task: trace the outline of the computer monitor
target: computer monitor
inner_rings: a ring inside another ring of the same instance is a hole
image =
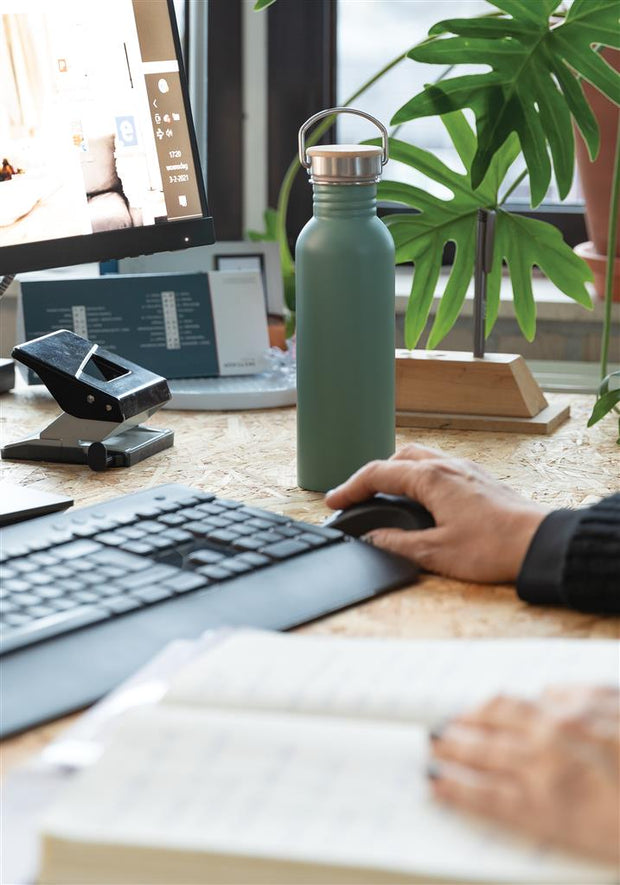
[[[172,0],[0,0],[0,279],[9,274],[180,249],[214,242],[213,222],[209,216],[185,79]]]

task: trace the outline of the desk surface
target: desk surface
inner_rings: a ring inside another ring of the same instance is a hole
[[[86,506],[108,498],[167,482],[183,483],[312,522],[320,522],[327,513],[321,495],[302,491],[296,485],[295,442],[295,409],[224,413],[159,411],[150,424],[175,430],[175,447],[132,467],[97,474],[77,465],[0,461],[2,479],[72,496],[77,506]],[[485,586],[425,575],[416,586],[386,595],[302,628],[305,632],[363,636],[424,637],[559,636],[617,638],[620,634],[620,618],[605,618],[545,607],[531,607],[519,601],[512,586]],[[616,445],[612,417],[587,430],[586,424],[593,398],[579,395],[549,395],[549,400],[571,403],[572,418],[550,437],[484,432],[398,429],[397,446],[413,441],[440,448],[453,455],[475,459],[498,478],[530,497],[554,507],[580,506],[619,489],[620,453]],[[0,397],[0,437],[3,445],[41,429],[59,410],[42,388],[23,389]],[[3,751],[5,770],[49,741],[70,719],[65,719],[5,742]]]

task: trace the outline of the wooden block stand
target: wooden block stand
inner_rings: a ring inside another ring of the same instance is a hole
[[[488,354],[483,358],[476,358],[465,352],[396,350],[396,425],[401,426],[413,426],[434,428],[501,431],[534,434],[550,434],[570,416],[569,406],[550,405],[522,357],[514,354]]]

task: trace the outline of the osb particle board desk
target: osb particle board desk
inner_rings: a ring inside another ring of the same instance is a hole
[[[71,495],[79,507],[165,482],[178,482],[316,523],[328,513],[320,495],[303,491],[296,486],[295,443],[295,409],[224,413],[159,411],[150,424],[175,430],[175,446],[131,468],[95,474],[86,467],[36,462],[0,462],[1,479],[36,485],[41,489]],[[428,637],[531,636],[619,637],[620,619],[599,617],[556,609],[531,607],[519,602],[512,586],[485,586],[425,575],[416,586],[391,593],[301,628],[305,632],[360,636]],[[499,478],[531,497],[555,507],[578,506],[620,488],[620,451],[615,444],[613,418],[589,430],[585,426],[593,398],[584,396],[549,395],[551,400],[571,402],[572,418],[549,438],[485,432],[398,429],[397,446],[414,441],[443,449],[452,455],[475,459]],[[47,423],[59,410],[42,387],[0,396],[0,437],[3,443],[19,439]],[[3,743],[4,771],[42,746],[68,722],[68,718]]]

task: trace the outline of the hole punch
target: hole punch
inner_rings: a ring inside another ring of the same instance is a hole
[[[2,458],[8,460],[31,460],[86,464],[98,471],[111,467],[128,467],[174,444],[174,431],[146,427],[141,424],[172,398],[166,379],[144,368],[108,351],[68,330],[59,330],[13,348],[12,357],[35,372],[64,411],[36,436],[3,446],[1,452]]]

